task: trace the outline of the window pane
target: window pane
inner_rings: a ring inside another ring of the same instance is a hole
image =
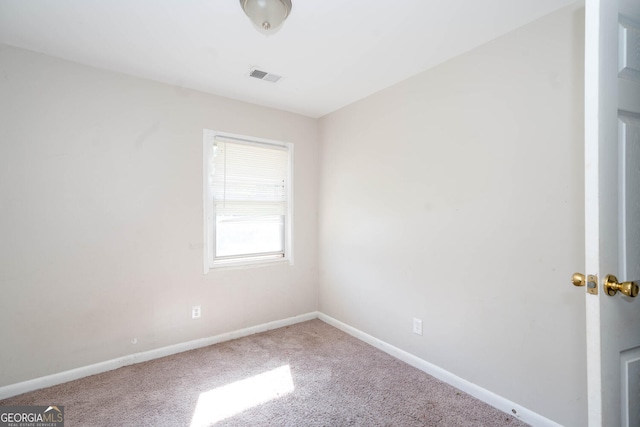
[[[291,254],[284,252],[289,250],[291,225],[288,216],[290,208],[290,164],[293,154],[291,145],[267,141],[261,142],[221,135],[215,135],[207,155],[209,165],[206,170],[210,200],[210,209],[207,214],[209,229],[207,238],[210,243],[208,258],[210,266],[232,265],[236,261],[260,261],[275,258],[292,259]]]
[[[278,215],[258,216],[216,215],[216,257],[277,252],[284,252],[284,215]]]

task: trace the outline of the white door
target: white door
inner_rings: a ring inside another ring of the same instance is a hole
[[[640,426],[640,297],[634,299],[619,292],[612,296],[607,294],[604,284],[607,275],[616,275],[620,282],[635,281],[640,284],[640,0],[586,0],[585,103],[585,149],[586,273],[597,276],[597,281],[591,284],[590,292],[597,283],[597,296],[587,292],[587,354],[589,427]],[[627,284],[627,293],[634,288]]]

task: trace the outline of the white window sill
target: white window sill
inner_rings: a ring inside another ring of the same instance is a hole
[[[252,260],[229,260],[214,262],[209,264],[209,271],[205,271],[205,274],[212,270],[231,269],[243,269],[264,267],[284,264],[293,265],[293,262],[287,258],[276,258],[272,259]]]

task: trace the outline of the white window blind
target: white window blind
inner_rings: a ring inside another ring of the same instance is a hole
[[[216,136],[213,142],[210,170],[211,174],[211,192],[213,197],[214,229],[214,259],[275,256],[284,258],[285,244],[285,236],[288,207],[289,154],[287,147],[263,143],[238,140],[231,138]]]

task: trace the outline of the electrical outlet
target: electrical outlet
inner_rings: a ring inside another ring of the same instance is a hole
[[[413,321],[413,333],[420,335],[422,335],[422,320],[417,318],[414,318]]]
[[[191,315],[192,315],[192,319],[197,319],[201,317],[201,306],[199,305],[195,306],[192,306],[192,310]]]

